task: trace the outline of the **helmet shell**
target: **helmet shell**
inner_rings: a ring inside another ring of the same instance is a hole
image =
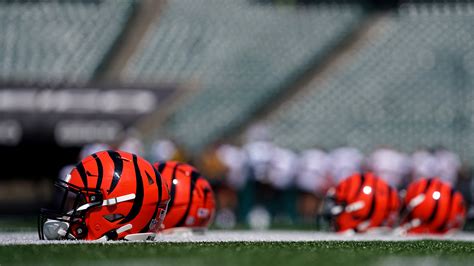
[[[109,239],[122,239],[129,234],[157,232],[161,227],[170,197],[166,183],[162,181],[160,174],[156,171],[150,163],[137,155],[121,151],[110,150],[98,152],[86,157],[73,168],[70,174],[66,176],[64,180],[58,180],[59,186],[65,190],[67,196],[55,197],[61,202],[60,206],[71,205],[61,211],[46,211],[42,219],[54,220],[69,216],[66,221],[69,227],[68,232],[72,239],[96,240],[105,236]]]
[[[178,227],[187,227],[197,229],[206,229],[211,223],[215,214],[215,207],[216,205],[213,191],[208,181],[191,165],[174,161],[168,161],[164,162],[158,162],[154,164],[155,169],[161,174],[163,178],[170,188],[170,194],[171,198],[166,216],[163,224],[166,229]]]
[[[382,179],[369,172],[365,173],[358,173],[354,174],[340,182],[336,187],[333,195],[336,207],[340,213],[333,213],[333,225],[335,230],[339,232],[350,230],[357,232],[364,232],[371,228],[384,227],[392,227],[396,222],[400,205],[400,201],[396,189],[392,188]]]
[[[454,230],[458,230],[463,227],[466,217],[466,207],[462,194],[454,190],[449,184],[442,181],[438,178],[423,178],[413,182],[408,186],[406,196],[404,200],[404,204],[405,214],[401,224],[401,228],[407,228],[407,233],[422,234],[443,234]]]

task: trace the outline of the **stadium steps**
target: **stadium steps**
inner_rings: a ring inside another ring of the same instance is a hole
[[[134,1],[113,1],[109,0],[97,1],[79,1],[4,1],[0,2],[0,61],[0,81],[7,82],[46,82],[85,83],[89,82],[119,36],[124,28],[133,9]]]
[[[155,20],[159,20],[160,15],[163,6],[167,0],[142,0],[136,3],[136,7],[121,35],[108,55],[103,61],[95,75],[94,80],[96,82],[114,82],[120,78],[120,73],[122,72],[130,58],[137,49],[147,30],[150,25]]]
[[[325,58],[320,61],[313,62],[305,73],[288,82],[287,88],[283,90],[279,96],[263,105],[257,110],[252,117],[240,125],[234,132],[229,132],[228,136],[223,136],[222,142],[232,142],[236,139],[242,139],[246,130],[254,124],[268,119],[278,109],[283,106],[288,100],[297,95],[305,92],[305,90],[312,90],[313,88],[308,86],[318,80],[322,80],[333,72],[340,64],[344,64],[346,60],[350,57],[353,50],[365,44],[365,40],[373,34],[373,30],[378,23],[383,21],[388,13],[379,11],[369,15],[361,22],[359,27],[357,28],[343,40],[338,44],[327,54]]]
[[[275,141],[282,145],[298,150],[317,145],[330,149],[342,145],[351,145],[367,152],[380,145],[389,145],[407,152],[422,146],[429,147],[442,145],[460,154],[465,160],[474,161],[473,105],[474,93],[472,89],[474,82],[474,56],[473,50],[474,37],[472,33],[474,5],[470,4],[448,5],[423,4],[417,5],[403,5],[398,11],[394,11],[374,26],[374,34],[364,45],[350,53],[345,63],[339,66],[326,77],[310,82],[307,88],[287,101],[266,120],[275,134]]]
[[[357,26],[366,14],[365,9],[357,6],[324,5],[310,8],[297,8],[257,4],[248,0],[222,1],[196,1],[170,1],[159,22],[151,27],[138,51],[131,59],[122,76],[122,80],[153,83],[158,82],[170,82],[188,84],[197,89],[190,92],[163,124],[158,125],[172,137],[180,141],[190,150],[196,151],[217,140],[229,130],[233,130],[252,116],[256,108],[278,96],[280,92],[289,87],[288,82],[307,70],[312,63],[324,59],[329,51]]]

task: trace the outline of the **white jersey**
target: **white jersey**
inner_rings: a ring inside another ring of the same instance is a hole
[[[413,180],[417,180],[421,178],[429,178],[438,176],[437,164],[437,160],[435,156],[431,153],[425,150],[421,150],[414,152],[411,159],[412,163]]]
[[[385,180],[388,184],[395,188],[401,184],[403,177],[409,174],[410,170],[410,160],[408,156],[402,153],[392,149],[384,148],[375,150],[368,159],[368,165],[370,169],[374,172],[374,174]]]
[[[272,142],[262,141],[256,141],[246,144],[243,149],[246,153],[248,157],[249,163],[254,172],[256,180],[262,182],[269,182],[268,177],[269,164],[272,158],[275,147]]]
[[[144,154],[144,146],[141,140],[135,137],[128,137],[120,144],[119,149],[120,150],[134,154],[141,156],[145,155]]]
[[[277,147],[273,149],[272,156],[268,173],[268,177],[272,186],[275,188],[280,190],[289,188],[293,184],[296,171],[297,156],[294,152],[283,148]]]
[[[436,159],[437,171],[437,176],[442,180],[452,185],[456,185],[458,174],[460,170],[461,166],[461,161],[460,157],[456,154],[450,151],[446,150],[438,150],[434,155]]]
[[[100,143],[93,143],[91,144],[87,144],[83,146],[79,154],[79,159],[81,160],[90,155],[101,151],[108,150],[110,149],[110,146],[106,144]]]
[[[238,147],[230,145],[223,145],[218,148],[216,152],[219,159],[227,168],[226,181],[229,186],[237,190],[241,189],[245,184],[247,180],[246,164],[248,159],[246,154],[243,150]]]
[[[332,179],[333,185],[337,185],[339,182],[355,173],[360,172],[363,164],[364,156],[358,149],[351,147],[342,147],[334,150],[329,154],[330,162],[330,172]]]
[[[172,159],[176,153],[177,149],[175,144],[170,140],[165,139],[161,139],[153,142],[150,149],[149,156],[152,162],[161,161],[167,161]]]
[[[330,164],[329,157],[326,152],[316,149],[311,149],[303,152],[300,156],[298,162],[297,174],[295,183],[298,188],[304,191],[313,193],[318,194],[324,193],[324,191],[329,185],[329,178]]]

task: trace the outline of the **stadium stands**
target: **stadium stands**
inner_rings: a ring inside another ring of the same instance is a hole
[[[0,72],[0,81],[24,81],[57,82],[61,81],[74,82],[86,82],[92,79],[96,71],[119,36],[127,22],[133,8],[134,0],[116,1],[111,0],[79,1],[0,1]]]
[[[325,56],[329,50],[357,25],[364,15],[364,10],[358,5],[321,5],[304,7],[265,5],[245,0],[215,0],[211,1],[193,0],[168,1],[168,6],[160,18],[149,30],[139,50],[131,60],[123,73],[123,79],[128,81],[149,82],[177,81],[186,82],[192,81],[197,83],[199,89],[193,96],[186,100],[172,117],[166,127],[170,135],[181,141],[189,148],[198,148],[210,143],[228,130],[248,119],[257,108],[286,88],[285,83]]]
[[[416,147],[425,146],[443,145],[460,153],[463,157],[472,161],[474,153],[473,113],[474,57],[474,35],[472,31],[474,24],[474,4],[448,5],[418,4],[420,5],[405,5],[374,27],[375,34],[360,49],[356,49],[350,59],[342,64],[323,81],[314,81],[308,88],[286,103],[269,118],[278,144],[298,149],[302,149],[312,145],[321,145],[327,148],[333,148],[342,145],[351,145],[362,149],[367,152],[377,145],[386,144],[408,151],[413,151]]]

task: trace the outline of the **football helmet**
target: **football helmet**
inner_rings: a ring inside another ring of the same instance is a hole
[[[323,215],[331,221],[331,225],[336,232],[354,232],[356,233],[365,232],[371,229],[386,227],[393,227],[398,219],[398,213],[400,206],[400,202],[397,191],[391,187],[382,179],[369,172],[365,173],[357,173],[350,176],[340,182],[336,187],[329,190],[323,206]]]
[[[423,178],[413,182],[408,186],[404,200],[404,205],[403,218],[399,230],[403,233],[412,233],[443,234],[449,232],[458,230],[463,227],[466,217],[466,206],[462,194],[456,191],[447,183],[443,182],[437,178]]]
[[[170,188],[170,194],[171,198],[166,216],[163,223],[165,230],[173,228],[183,227],[195,230],[203,230],[208,228],[215,214],[215,201],[213,192],[209,183],[195,168],[188,164],[182,163],[175,161],[166,161],[164,162],[158,162],[153,165],[157,171],[161,174],[164,180]]]
[[[140,157],[126,152],[109,150],[96,153],[86,157],[75,166],[69,175],[62,180],[58,179],[55,183],[53,209],[41,209],[38,221],[39,239],[58,240],[72,239],[85,240],[117,240],[121,239],[134,240],[151,240],[161,228],[170,198],[169,191],[166,184],[152,165]]]

